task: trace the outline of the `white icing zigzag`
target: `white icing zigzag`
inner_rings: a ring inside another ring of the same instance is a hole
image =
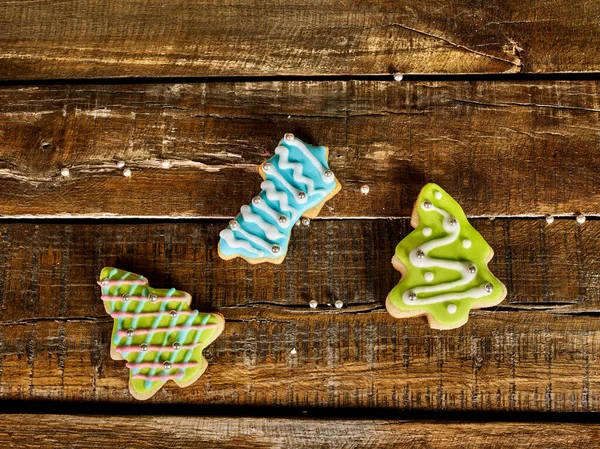
[[[287,133],[275,151],[275,155],[262,166],[267,179],[261,184],[262,192],[248,205],[242,206],[240,215],[230,223],[229,227],[220,233],[221,241],[219,245],[220,254],[226,258],[241,256],[248,259],[263,258],[278,259],[286,251],[292,226],[305,212],[318,204],[336,188],[334,175],[303,142]],[[316,151],[325,151],[322,147]]]
[[[419,299],[417,295],[446,291],[468,284],[474,280],[477,274],[477,269],[473,263],[447,260],[429,257],[428,253],[436,248],[451,244],[457,240],[461,229],[460,223],[446,211],[429,203],[427,208],[423,204],[419,205],[427,212],[434,211],[443,216],[443,229],[449,234],[444,237],[428,241],[410,252],[409,259],[414,266],[420,268],[426,268],[437,267],[457,271],[461,276],[460,280],[434,285],[424,285],[413,288],[402,295],[404,303],[411,306],[430,304],[469,298],[480,298],[490,294],[485,283],[462,292],[453,292],[432,296],[425,299]],[[433,274],[428,272],[425,280],[429,282],[433,281]],[[448,309],[449,311],[457,309]]]

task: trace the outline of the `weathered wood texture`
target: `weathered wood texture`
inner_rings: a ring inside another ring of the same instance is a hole
[[[559,220],[548,227],[543,219],[477,219],[473,224],[497,251],[489,267],[508,287],[508,300],[497,308],[475,311],[466,327],[450,331],[432,331],[421,318],[399,321],[390,317],[383,308],[384,297],[400,277],[389,262],[396,242],[408,232],[408,220],[323,220],[294,230],[292,247],[283,266],[250,266],[243,261],[225,262],[216,257],[217,235],[224,222],[155,224],[2,224],[0,246],[0,399],[37,399],[133,402],[127,390],[128,371],[122,362],[110,360],[109,347],[112,319],[105,314],[94,282],[103,265],[113,265],[143,273],[157,286],[175,286],[194,295],[193,307],[222,311],[228,323],[222,336],[206,350],[210,365],[205,375],[194,385],[183,390],[167,385],[150,401],[234,405],[388,407],[421,410],[509,410],[600,411],[600,382],[599,265],[600,223],[592,220],[579,227],[574,220]],[[340,298],[346,305],[339,311],[330,305]],[[313,297],[321,303],[315,311],[307,306]]]
[[[26,79],[143,76],[188,76],[341,75],[404,73],[487,73],[599,71],[600,59],[597,49],[600,44],[600,5],[595,0],[552,0],[525,2],[518,0],[495,2],[452,0],[440,3],[434,0],[338,0],[316,1],[312,0],[215,2],[208,0],[168,0],[158,3],[141,0],[69,0],[62,2],[29,2],[2,0],[0,4],[0,79]]]
[[[497,422],[488,423],[451,421],[349,420],[283,419],[207,417],[114,416],[108,417],[60,415],[0,415],[0,444],[16,449],[52,448],[87,449],[94,447],[121,449],[125,443],[128,449],[153,449],[157,447],[194,448],[200,447],[221,448],[327,448],[346,449],[357,448],[458,449],[490,448],[501,449],[524,447],[531,449],[574,449],[600,448],[600,424],[588,424],[543,422],[539,423]]]
[[[0,91],[0,214],[6,216],[112,216],[231,217],[261,188],[257,167],[275,147],[285,132],[292,132],[310,142],[331,146],[330,164],[343,184],[343,191],[324,207],[322,217],[389,217],[408,216],[420,188],[427,180],[439,183],[460,201],[469,216],[599,213],[600,193],[598,189],[600,114],[598,82],[403,82],[284,82],[121,86],[4,87]],[[132,170],[132,178],[125,178],[116,161],[124,161]],[[362,185],[369,184],[372,192],[366,196],[359,192]],[[61,177],[61,168],[70,168],[70,177]],[[162,168],[165,160],[172,168]]]

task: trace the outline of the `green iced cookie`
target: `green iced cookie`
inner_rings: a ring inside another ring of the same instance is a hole
[[[149,286],[147,279],[143,276],[109,267],[102,270],[98,283],[102,289],[102,298],[106,311],[115,319],[111,340],[111,357],[116,360],[126,360],[130,370],[129,387],[131,394],[136,398],[142,400],[152,396],[169,380],[173,380],[179,387],[185,387],[195,382],[203,373],[208,365],[201,352],[220,335],[224,326],[224,319],[220,314],[210,313],[202,313],[190,309],[191,297],[188,293],[173,289],[155,289]]]
[[[395,268],[402,273],[402,280],[389,294],[386,301],[387,310],[394,317],[403,318],[426,315],[431,327],[437,329],[450,329],[460,327],[466,323],[471,309],[495,306],[506,297],[506,288],[489,270],[487,265],[493,256],[493,250],[468,221],[460,205],[446,192],[435,183],[424,185],[414,206],[411,223],[414,230],[398,244],[392,262]]]

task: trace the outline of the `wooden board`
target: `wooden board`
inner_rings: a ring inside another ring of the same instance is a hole
[[[350,0],[315,0],[214,2],[209,0],[167,0],[157,3],[140,0],[118,0],[28,2],[4,0],[0,2],[0,79],[35,79],[126,77],[168,77],[313,75],[350,75],[404,73],[444,73],[587,72],[600,70],[600,56],[597,51],[600,42],[599,3],[593,0],[526,2],[511,0],[491,5],[486,2],[415,0],[392,1]]]
[[[113,320],[104,313],[95,280],[103,265],[113,265],[145,274],[155,286],[175,286],[194,295],[193,307],[222,312],[228,322],[222,336],[206,350],[210,368],[195,385],[182,390],[167,385],[151,402],[224,405],[324,407],[376,407],[415,410],[600,411],[600,325],[598,319],[598,247],[600,243],[600,223],[594,220],[580,226],[573,220],[558,220],[548,227],[544,219],[473,219],[474,225],[497,251],[489,267],[508,286],[508,301],[493,309],[474,311],[467,326],[451,331],[431,331],[422,319],[393,320],[382,307],[386,294],[400,278],[389,262],[395,245],[409,230],[407,220],[322,220],[294,230],[292,247],[283,266],[250,266],[243,261],[225,262],[216,257],[217,232],[226,222],[122,224],[6,223],[0,226],[0,266],[8,267],[0,277],[0,398],[133,402],[127,390],[128,371],[121,362],[109,359],[109,340]],[[320,302],[316,311],[308,307],[310,298]],[[345,306],[339,310],[331,305],[340,298]]]
[[[407,217],[423,183],[436,181],[457,198],[469,216],[499,216],[585,213],[596,216],[600,211],[598,136],[600,132],[598,82],[383,82],[349,81],[308,83],[294,82],[7,87],[0,89],[0,215],[6,216],[147,217],[231,217],[261,189],[257,166],[271,155],[278,141],[288,131],[307,141],[331,146],[330,164],[343,184],[343,191],[324,207],[321,217]],[[127,179],[116,164],[122,160],[133,174]],[[369,196],[359,193],[364,184],[371,186]],[[69,177],[60,176],[64,166],[70,169]]]
[[[15,449],[52,448],[86,449],[92,447],[121,449],[125,441],[129,449],[153,449],[157,447],[195,448],[199,447],[222,448],[357,448],[431,448],[457,449],[488,448],[505,449],[524,446],[530,449],[570,449],[574,447],[589,449],[600,447],[600,425],[556,422],[525,423],[521,422],[497,422],[493,423],[452,421],[356,420],[285,419],[167,416],[118,416],[22,415],[2,415],[0,427],[0,443]]]

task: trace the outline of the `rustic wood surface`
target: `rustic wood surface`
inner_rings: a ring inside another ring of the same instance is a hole
[[[530,423],[508,422],[486,423],[482,422],[375,420],[327,420],[167,416],[101,416],[37,415],[0,415],[0,442],[14,449],[54,448],[87,449],[94,447],[121,449],[125,441],[128,449],[153,449],[157,447],[194,448],[200,447],[221,448],[342,448],[346,449],[366,447],[372,448],[443,449],[463,449],[486,448],[505,449],[524,446],[530,449],[570,449],[574,448],[589,449],[600,447],[600,425],[552,422]]]
[[[338,81],[334,82],[292,82],[8,87],[0,88],[0,214],[5,216],[150,217],[231,217],[261,189],[257,169],[287,131],[308,141],[331,146],[330,162],[344,189],[322,209],[321,217],[407,217],[423,183],[436,181],[457,198],[470,216],[499,216],[583,213],[596,216],[600,211],[598,136],[600,132],[598,81],[492,82],[401,82]],[[122,160],[133,174],[127,179],[116,165]],[[370,195],[361,195],[360,188],[369,184]],[[63,167],[69,168],[69,177],[60,176]]]
[[[512,0],[495,3],[458,0],[440,2],[433,0],[338,0],[316,1],[312,0],[215,2],[207,0],[166,0],[161,2],[104,0],[76,0],[35,2],[2,0],[0,4],[0,79],[35,79],[125,77],[319,75],[347,75],[403,73],[447,73],[588,72],[600,69],[600,55],[597,50],[600,43],[600,5],[595,0],[551,0],[527,2]]]
[[[409,230],[408,220],[323,220],[295,229],[289,254],[284,264],[253,266],[241,261],[225,262],[216,257],[217,236],[225,221],[186,223],[156,223],[138,224],[6,223],[0,226],[0,262],[8,268],[0,278],[0,343],[1,347],[0,399],[24,399],[134,402],[127,390],[128,371],[122,362],[110,360],[109,347],[112,319],[105,315],[95,280],[104,264],[142,272],[157,286],[175,286],[194,295],[193,307],[222,312],[228,322],[222,336],[206,350],[210,368],[198,382],[185,390],[166,385],[150,402],[225,405],[378,407],[413,410],[600,411],[600,341],[598,277],[600,222],[593,220],[579,226],[574,219],[561,219],[548,226],[544,219],[473,219],[474,225],[497,251],[489,267],[508,287],[508,300],[496,308],[473,311],[468,325],[452,331],[432,331],[421,318],[398,321],[389,316],[382,305],[386,295],[400,277],[389,262],[395,245]],[[331,305],[339,298],[346,304],[340,311]],[[310,298],[321,303],[315,311],[308,307]]]
[[[600,427],[593,415],[567,412],[600,412],[600,157],[600,80],[600,3],[593,0],[507,0],[502,2],[414,0],[315,0],[213,2],[205,0],[64,0],[30,1],[0,0],[0,414],[0,434],[0,446],[20,448],[157,447],[470,447],[600,448]],[[497,307],[473,311],[466,326],[450,331],[431,330],[422,318],[395,320],[385,312],[384,298],[400,278],[390,262],[395,246],[410,230],[408,217],[422,184],[437,181],[462,204],[472,223],[496,251],[489,268],[508,286],[507,300]],[[139,410],[127,389],[128,369],[108,355],[112,320],[104,311],[95,281],[102,267],[110,265],[142,273],[156,286],[175,287],[193,294],[195,308],[220,311],[228,321],[224,333],[205,351],[210,365],[201,380],[184,390],[169,384]],[[216,250],[219,231],[259,189],[258,165],[268,158],[285,132],[330,148],[330,163],[344,188],[309,226],[295,227],[286,261],[280,266],[220,260]],[[346,418],[327,419],[329,411],[349,411]],[[589,217],[582,225],[574,220],[577,212]],[[392,81],[392,74],[407,75],[403,82]],[[307,305],[314,298],[320,305],[314,310]],[[547,225],[546,213],[559,218]]]

